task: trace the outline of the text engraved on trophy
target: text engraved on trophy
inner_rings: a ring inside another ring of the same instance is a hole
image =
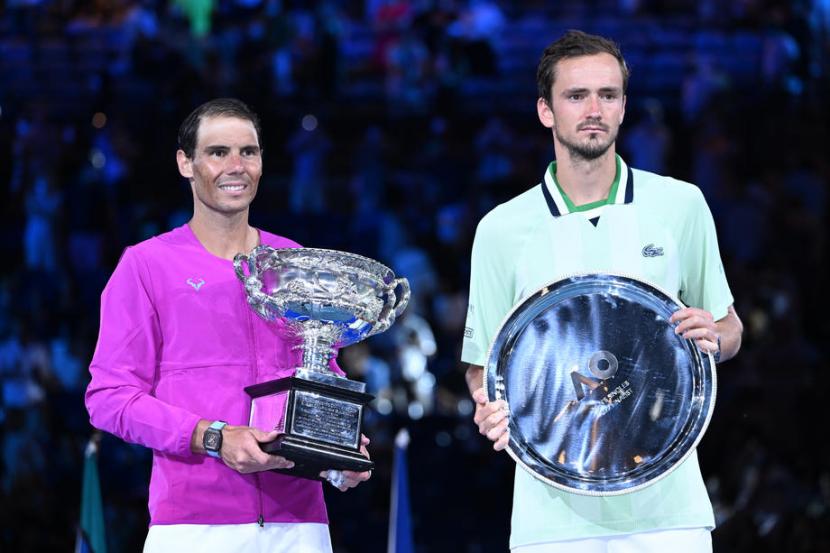
[[[359,422],[361,411],[361,405],[325,397],[311,392],[297,392],[295,400],[294,415],[292,423],[292,434],[337,445],[348,447],[356,447],[359,440]]]
[[[611,391],[601,400],[602,404],[599,416],[605,415],[633,394],[633,390],[629,381],[625,380],[618,386]]]

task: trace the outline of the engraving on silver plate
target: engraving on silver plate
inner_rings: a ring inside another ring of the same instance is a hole
[[[387,330],[407,306],[410,295],[408,279],[396,277],[392,270],[377,261],[358,255],[340,251],[310,248],[288,248],[276,249],[262,244],[248,255],[238,254],[234,260],[234,267],[238,278],[243,282],[249,304],[264,319],[278,323],[277,330],[303,352],[303,368],[312,371],[329,373],[328,363],[336,350]]]
[[[294,413],[291,426],[291,434],[350,448],[357,448],[360,438],[359,424],[362,408],[360,404],[334,399],[311,392],[298,391],[295,396]]]
[[[590,274],[563,278],[545,286],[515,306],[501,324],[487,354],[484,384],[489,400],[505,399],[511,406],[509,454],[524,469],[539,480],[566,491],[588,495],[616,495],[635,491],[666,477],[693,452],[710,421],[716,397],[716,373],[712,355],[700,351],[693,341],[676,336],[670,315],[683,305],[670,295],[648,283],[627,276]]]

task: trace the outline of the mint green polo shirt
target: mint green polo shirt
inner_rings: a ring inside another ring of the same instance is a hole
[[[700,190],[689,183],[630,168],[617,156],[617,174],[606,201],[575,207],[556,184],[554,163],[547,170],[543,182],[488,213],[478,225],[472,252],[470,294],[462,355],[463,362],[484,366],[488,349],[501,323],[512,307],[545,285],[569,275],[584,273],[617,273],[650,282],[689,305],[709,310],[717,321],[725,316],[733,300],[722,266],[713,219]],[[679,528],[714,527],[714,517],[694,452],[666,478],[636,492],[612,497],[592,497],[565,492],[541,482],[521,468],[516,468],[510,548],[556,541]]]

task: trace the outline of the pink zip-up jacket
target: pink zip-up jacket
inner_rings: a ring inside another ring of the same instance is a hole
[[[251,398],[242,390],[245,386],[292,374],[301,359],[247,304],[243,286],[236,276],[232,262],[212,255],[203,247],[187,224],[126,249],[102,295],[99,339],[90,368],[92,379],[84,397],[93,426],[154,450],[149,496],[150,524],[224,524],[260,522],[328,522],[320,483],[271,472],[239,474],[215,458],[190,452],[190,440],[199,419],[223,420],[232,425],[247,425]],[[260,242],[276,248],[300,246],[285,238],[260,231]]]

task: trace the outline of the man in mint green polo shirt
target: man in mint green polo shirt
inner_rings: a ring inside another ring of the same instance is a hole
[[[556,161],[547,168],[541,183],[488,213],[478,226],[473,248],[469,307],[461,360],[470,364],[465,377],[476,405],[475,422],[498,451],[508,445],[508,406],[502,401],[488,402],[482,386],[484,358],[500,324],[512,307],[547,283],[574,273],[613,273],[629,275],[653,283],[690,306],[674,313],[675,331],[723,361],[734,356],[740,348],[742,328],[722,266],[712,216],[699,189],[690,184],[628,167],[615,151],[615,140],[625,112],[628,69],[616,44],[604,38],[572,30],[546,48],[537,70],[537,112],[541,123],[552,131]],[[537,480],[521,467],[516,469],[510,547],[515,553],[711,552],[712,510],[694,453],[665,479],[632,493],[609,497],[593,497],[568,493]]]

